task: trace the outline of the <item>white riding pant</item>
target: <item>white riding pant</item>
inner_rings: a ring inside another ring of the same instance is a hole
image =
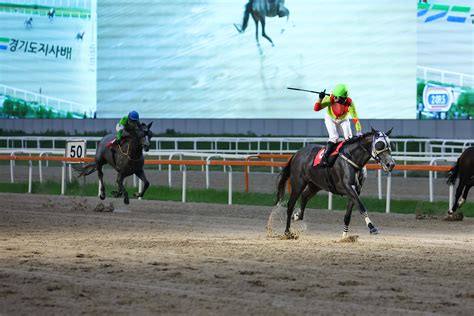
[[[118,123],[116,126],[116,131],[118,132],[124,129],[124,126]]]
[[[352,137],[352,132],[350,123],[349,119],[346,118],[341,120],[342,119],[335,119],[326,114],[325,119],[325,123],[329,136],[329,141],[335,143],[338,141],[340,134],[344,135],[344,139],[347,139]]]

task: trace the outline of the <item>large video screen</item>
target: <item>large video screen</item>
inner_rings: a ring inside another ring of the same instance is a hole
[[[296,0],[280,1],[240,0],[176,1],[162,0],[143,2],[103,0],[99,2],[98,117],[119,117],[134,109],[145,117],[176,118],[323,118],[326,111],[314,112],[313,107],[318,95],[287,90],[291,87],[330,92],[337,83],[345,83],[348,87],[360,118],[382,119],[393,118],[416,119],[415,101],[416,94],[416,3],[412,0],[360,0],[356,1],[338,0]],[[265,16],[265,32],[275,45],[262,36],[262,23],[258,24],[258,43],[256,39],[256,24],[252,16],[277,15],[273,17]],[[252,6],[247,28],[243,31],[244,13],[249,2]],[[278,8],[272,12],[272,5]]]
[[[96,116],[97,104],[96,94],[97,81],[96,62],[97,58],[96,23],[96,0],[0,0],[0,116],[10,118],[91,118]]]
[[[420,1],[418,5],[417,20],[417,117],[421,119],[472,119],[474,115],[474,18],[472,8],[474,2],[470,0],[438,1],[431,0],[429,1]]]
[[[91,0],[0,0],[0,117],[15,118],[118,118],[135,109],[144,118],[281,118],[287,119],[324,118],[326,110],[315,112],[313,108],[318,94],[286,89],[290,87],[330,93],[337,84],[346,84],[360,119],[471,119],[474,115],[474,21],[472,0],[357,0],[198,0],[155,1]]]

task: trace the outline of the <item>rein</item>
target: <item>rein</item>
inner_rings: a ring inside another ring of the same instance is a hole
[[[127,156],[129,160],[136,161],[140,160],[143,157],[140,157],[136,159],[131,158],[129,154],[130,150],[130,142],[128,145],[127,152],[124,152],[120,143],[119,146],[118,146],[120,150],[120,151],[123,155]]]

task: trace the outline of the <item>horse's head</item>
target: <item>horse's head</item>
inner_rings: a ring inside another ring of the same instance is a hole
[[[150,141],[153,135],[151,129],[150,129],[153,123],[154,122],[150,122],[149,124],[142,123],[140,127],[141,135],[141,144],[145,152],[148,152],[150,148]]]
[[[390,140],[388,136],[391,134],[393,128],[389,130],[389,131],[385,133],[372,129],[372,145],[371,154],[373,159],[382,166],[383,170],[387,172],[391,172],[395,166],[395,162],[391,155],[391,149]]]

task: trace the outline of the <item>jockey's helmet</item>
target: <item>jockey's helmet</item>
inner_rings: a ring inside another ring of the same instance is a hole
[[[137,121],[139,120],[139,116],[138,112],[134,111],[132,111],[128,114],[128,118],[133,121]]]
[[[347,86],[344,84],[337,84],[332,93],[334,97],[338,97],[347,98],[349,94],[349,92]]]

